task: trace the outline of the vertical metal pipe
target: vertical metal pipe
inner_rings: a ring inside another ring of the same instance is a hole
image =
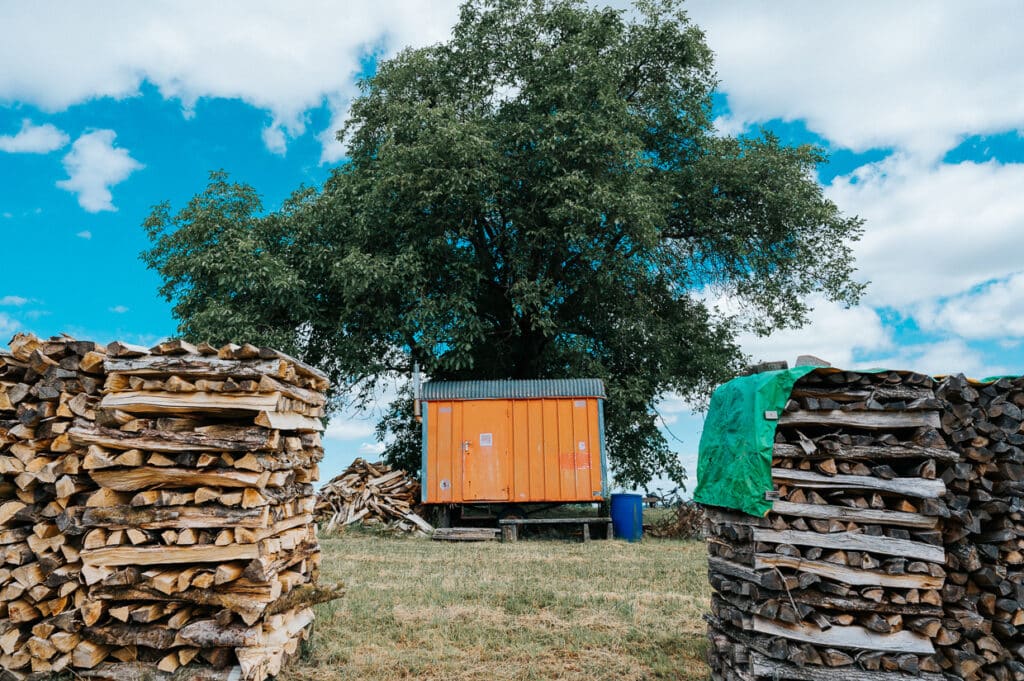
[[[420,371],[419,363],[418,362],[414,364],[413,374],[414,402],[414,416],[417,421],[421,421],[421,404],[420,406],[421,394]]]

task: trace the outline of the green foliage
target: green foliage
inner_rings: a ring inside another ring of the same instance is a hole
[[[743,362],[733,339],[744,328],[764,333],[805,323],[810,293],[854,305],[863,287],[854,282],[850,242],[860,236],[860,220],[842,216],[812,177],[823,152],[810,146],[784,147],[770,134],[740,139],[717,136],[710,119],[714,75],[711,52],[675,0],[639,0],[634,20],[619,11],[592,9],[574,0],[469,0],[448,43],[402,52],[365,81],[340,138],[347,142],[348,161],[336,169],[320,194],[302,189],[279,211],[263,215],[254,191],[215,173],[209,188],[174,217],[161,205],[145,223],[155,246],[143,256],[166,280],[163,289],[189,338],[270,342],[326,367],[344,395],[366,399],[382,379],[409,374],[414,361],[438,379],[602,377],[608,385],[606,424],[612,466],[620,483],[641,485],[656,475],[684,478],[677,458],[658,430],[657,399],[668,391],[699,400]],[[412,471],[418,468],[418,433],[405,395],[392,405],[378,432],[398,434],[388,458]],[[725,317],[708,304],[722,296],[741,312]]]

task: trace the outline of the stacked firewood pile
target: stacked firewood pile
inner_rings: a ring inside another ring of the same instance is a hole
[[[988,384],[972,385],[962,375],[944,379],[936,394],[946,402],[941,428],[962,456],[962,461],[945,469],[942,476],[949,489],[948,502],[952,512],[945,531],[948,573],[944,596],[947,604],[944,625],[951,630],[943,651],[952,672],[969,681],[977,679],[1024,680],[1024,431],[1024,379],[1003,379]]]
[[[428,536],[435,529],[413,510],[418,501],[419,484],[405,472],[379,462],[372,464],[358,457],[341,475],[337,476],[323,486],[318,495],[316,506],[317,520],[322,523],[326,532],[357,523],[378,526],[384,530]]]
[[[951,666],[946,657],[936,654],[935,641],[956,638],[943,614],[946,554],[942,541],[942,519],[949,514],[943,498],[946,488],[938,473],[958,459],[940,434],[941,416],[932,378],[900,372],[866,373],[816,371],[799,380],[783,413],[764,415],[778,420],[772,468],[772,509],[764,518],[708,507],[709,575],[714,590],[709,631],[713,676],[717,679],[886,679],[908,674],[936,680]]]
[[[314,603],[336,596],[336,591],[315,586],[320,558],[313,515],[326,380],[317,370],[271,350],[249,346],[209,347],[172,340],[150,349],[113,343],[104,350],[65,339],[49,342],[16,336],[3,383],[7,396],[19,397],[15,424],[0,410],[0,455],[7,461],[37,453],[23,464],[36,483],[20,472],[13,481],[19,502],[32,495],[32,510],[11,507],[10,524],[29,520],[22,571],[10,577],[21,587],[0,592],[0,645],[5,669],[48,673],[71,667],[81,677],[109,679],[154,678],[255,679],[275,675],[307,634]],[[54,403],[28,432],[32,395]],[[36,367],[43,355],[55,364]]]
[[[68,433],[75,418],[93,418],[103,383],[103,350],[94,344],[63,337],[42,341],[30,336],[18,336],[10,342],[11,354],[0,354],[0,557],[0,667],[10,671],[57,672],[70,666],[79,658],[76,613],[88,600],[80,579],[79,541],[61,530],[61,518],[93,487],[81,467],[83,450],[70,441]]]

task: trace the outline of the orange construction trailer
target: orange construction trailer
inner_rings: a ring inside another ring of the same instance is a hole
[[[549,380],[455,381],[428,381],[421,386],[422,418],[422,502],[429,504],[500,506],[602,502],[606,499],[607,467],[603,421],[604,383],[598,379],[559,379]]]

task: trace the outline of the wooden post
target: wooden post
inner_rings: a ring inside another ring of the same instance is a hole
[[[501,528],[502,536],[502,542],[517,542],[517,526],[514,524],[503,524]]]
[[[582,541],[587,544],[590,540],[590,534],[589,523],[582,523]]]

